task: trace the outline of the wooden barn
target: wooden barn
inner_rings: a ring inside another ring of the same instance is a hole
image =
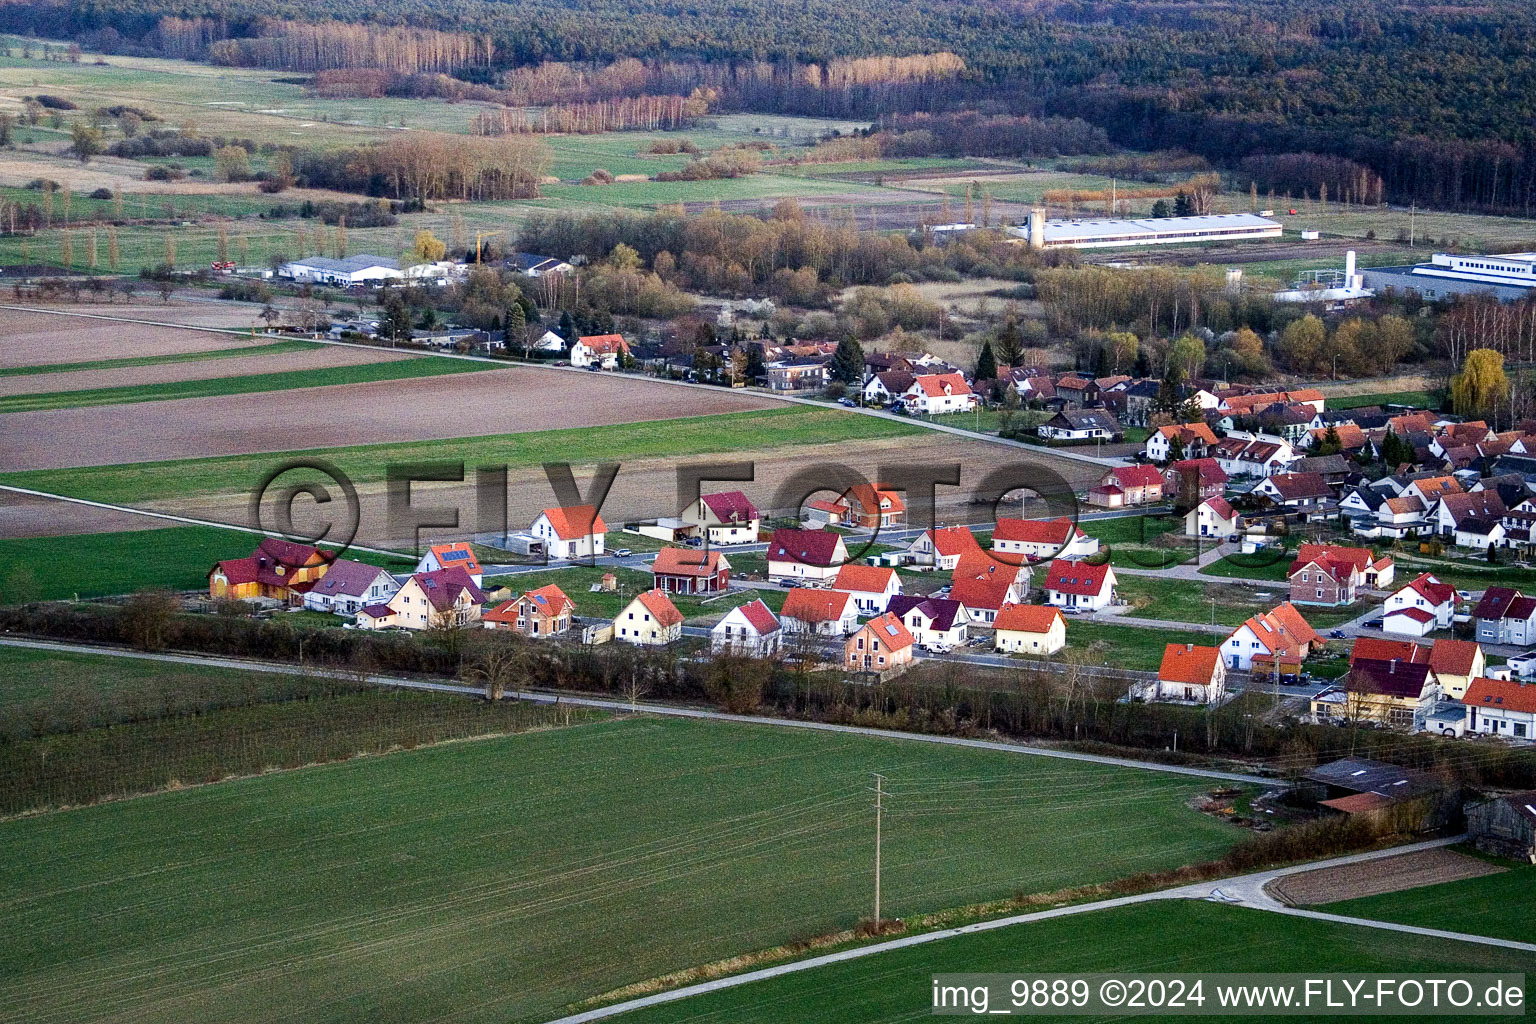
[[[1468,805],[1465,810],[1468,834],[1479,851],[1500,857],[1536,863],[1536,790],[1507,795]]]

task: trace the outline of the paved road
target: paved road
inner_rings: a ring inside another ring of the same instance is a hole
[[[1046,757],[1263,786],[1281,785],[1280,780],[1256,775],[1087,754],[1025,744],[901,732],[817,722],[732,714],[700,708],[649,702],[635,702],[540,691],[512,691],[506,698],[546,704],[560,704],[616,712],[631,712],[750,725],[837,733],[889,740],[929,743]],[[99,645],[45,641],[6,636],[0,638],[0,646],[73,653],[125,657],[157,662],[295,675],[302,674],[355,680],[355,675],[293,664],[191,654],[141,652]],[[380,686],[480,696],[484,689],[445,682],[433,682],[386,675],[368,675],[367,682]]]
[[[560,1018],[548,1024],[585,1024],[635,1010],[835,964],[966,935],[1161,900],[1178,899],[1199,899],[1244,906],[1266,911],[1388,931],[1535,952],[1536,944],[1303,910],[1278,903],[1263,888],[1271,881],[1289,874],[1385,858],[1461,842],[1465,835],[1305,864],[1170,889],[1025,914],[909,936],[788,963],[655,994]]]

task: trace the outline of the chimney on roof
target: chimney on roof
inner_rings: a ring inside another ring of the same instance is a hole
[[[1186,653],[1192,653],[1193,647],[1193,643],[1186,643]]]
[[[1389,674],[1395,674],[1396,665],[1399,659],[1395,657],[1390,660],[1389,665]]]

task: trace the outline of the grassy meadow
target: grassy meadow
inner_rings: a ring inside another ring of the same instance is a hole
[[[1332,903],[1318,908],[1331,913],[1528,942],[1532,941],[1531,917],[1536,911],[1536,866],[1500,861],[1510,867],[1506,872],[1416,888],[1411,890]]]
[[[1007,974],[1093,972],[1130,974],[1220,972],[1530,972],[1534,966],[1530,954],[1353,927],[1198,901],[1170,901],[1144,904],[976,933],[833,965],[637,1011],[615,1018],[625,1024],[666,1024],[707,1021],[711,1024],[781,1024],[818,1018],[833,1006],[841,1024],[891,1024],[928,1017],[932,1001],[930,977],[938,973],[998,972]],[[1204,1021],[1252,1021],[1255,1017],[1218,1015],[1199,1016]],[[1208,990],[1206,1010],[1216,1001]]]
[[[871,770],[888,775],[884,860],[885,910],[897,916],[1096,881],[1217,856],[1241,833],[1185,806],[1200,782],[1132,770],[901,741],[694,722],[635,719],[465,743],[252,778],[0,824],[0,893],[11,913],[13,939],[0,950],[0,1020],[34,1020],[45,1013],[76,1020],[200,1021],[418,1019],[452,1005],[462,1021],[544,1021],[582,999],[671,971],[852,926],[870,911]]]

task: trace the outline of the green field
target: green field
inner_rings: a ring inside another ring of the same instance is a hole
[[[72,371],[116,369],[125,367],[189,362],[249,355],[275,355],[297,351],[315,350],[323,347],[318,343],[295,340],[204,351],[151,356],[116,358],[69,363],[47,364],[5,368],[0,368],[0,377],[25,376]]]
[[[1089,665],[1099,664],[1134,670],[1155,671],[1160,665],[1165,646],[1170,643],[1191,643],[1199,645],[1216,645],[1222,638],[1220,634],[1184,629],[1156,629],[1086,620],[1067,615],[1067,649],[1081,652]],[[1047,660],[1061,660],[1059,655]]]
[[[308,1021],[421,1020],[451,1008],[460,1021],[544,1021],[578,1000],[681,968],[850,927],[870,911],[872,829],[870,771],[889,777],[884,828],[884,910],[898,916],[1115,878],[1218,856],[1241,832],[1185,806],[1200,782],[1149,772],[903,741],[696,722],[637,719],[418,750],[0,823],[0,899],[5,899],[13,936],[0,951],[0,1020],[246,1021],[290,1016]]]
[[[574,464],[724,452],[740,452],[813,444],[909,436],[923,429],[879,418],[797,407],[764,411],[666,420],[666,429],[636,431],[627,424],[452,439],[170,461],[73,469],[32,471],[0,474],[0,483],[118,503],[242,491],[257,483],[279,457],[317,456],[332,461],[358,484],[383,481],[388,464],[415,461],[457,461],[525,467],[541,465],[554,452]]]
[[[1511,867],[1507,872],[1417,888],[1405,891],[1333,903],[1319,908],[1331,913],[1528,942],[1533,940],[1532,920],[1536,912],[1536,866],[1501,862]]]
[[[1288,599],[1288,591],[1283,587],[1257,591],[1216,583],[1205,584],[1178,579],[1124,574],[1118,577],[1117,589],[1121,597],[1132,603],[1131,615],[1136,617],[1239,626],[1254,614],[1268,610]],[[1303,615],[1314,628],[1327,628],[1355,618],[1366,609],[1362,602],[1340,608],[1302,608]],[[1257,593],[1265,593],[1270,596],[1260,599]]]
[[[804,178],[768,173],[760,173],[732,179],[701,181],[650,181],[618,182],[608,185],[548,185],[540,187],[541,199],[525,201],[525,205],[566,208],[597,207],[639,208],[684,203],[711,203],[716,201],[763,200],[769,203],[780,198],[857,194],[885,195],[879,189],[855,183]]]
[[[1102,911],[971,934],[819,968],[621,1015],[623,1024],[655,1024],[708,1021],[712,1024],[777,1024],[822,1019],[832,1006],[840,1024],[890,1024],[929,1018],[932,1003],[931,978],[935,973],[1046,973],[1105,972],[1129,974],[1215,972],[1375,972],[1408,973],[1424,971],[1531,972],[1536,965],[1530,954],[1385,932],[1196,901],[1168,901]],[[1275,1017],[1158,1015],[1159,1020],[1250,1021]],[[1216,1002],[1208,992],[1206,1010]]]
[[[0,397],[0,414],[64,408],[74,408],[290,390],[305,388],[429,377],[481,371],[493,367],[491,363],[423,357],[340,366],[163,383],[41,393]]]
[[[1334,409],[1351,409],[1369,406],[1404,405],[1433,410],[1440,409],[1445,399],[1445,393],[1440,391],[1427,391],[1419,390],[1347,396],[1329,398],[1328,402]]]
[[[86,691],[105,700],[111,700],[129,691],[155,684],[171,689],[194,685],[210,689],[240,690],[255,684],[264,684],[274,677],[269,674],[123,658],[0,646],[0,708],[6,713],[14,712],[18,706],[56,698],[71,691]]]
[[[260,540],[259,534],[201,526],[172,526],[161,529],[0,540],[0,603],[94,597],[129,593],[145,589],[193,590],[206,588],[208,573],[216,561],[248,556]],[[350,550],[347,558],[400,568],[386,557]]]

